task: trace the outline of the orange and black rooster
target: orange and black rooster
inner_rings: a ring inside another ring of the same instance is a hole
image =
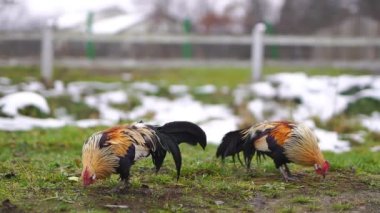
[[[130,168],[135,162],[140,159],[151,155],[157,173],[162,165],[167,152],[172,154],[176,166],[177,174],[177,179],[179,178],[182,161],[179,144],[183,142],[193,145],[199,143],[203,150],[206,146],[206,136],[204,131],[197,125],[189,122],[181,121],[177,121],[168,123],[162,126],[147,125],[141,122],[131,125],[126,125],[118,126],[99,132],[95,133],[87,139],[83,146],[82,153],[82,162],[83,166],[82,175],[83,185],[89,185],[93,183],[98,179],[104,179],[115,173],[119,174],[122,182],[120,189],[127,189]]]
[[[239,154],[242,150],[243,152],[245,165],[249,168],[252,159],[256,152],[258,160],[262,157],[268,156],[273,159],[276,167],[281,173],[285,180],[285,181],[294,180],[288,168],[287,164],[292,162],[300,165],[309,166],[314,166],[316,173],[325,176],[330,166],[328,161],[325,160],[319,148],[316,135],[306,125],[285,121],[277,121],[275,122],[264,122],[248,128],[227,133],[223,138],[221,143],[217,150],[216,156],[221,157],[223,161],[225,157],[230,156],[234,158],[236,154],[240,161]]]

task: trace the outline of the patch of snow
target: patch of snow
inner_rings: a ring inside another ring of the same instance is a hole
[[[370,150],[373,152],[380,152],[380,146],[373,146],[373,148],[372,146]]]
[[[127,29],[141,22],[142,21],[147,17],[148,17],[148,13],[140,12],[136,13],[130,13],[98,21],[93,24],[93,33],[98,34],[115,34]]]
[[[28,130],[35,127],[40,128],[57,128],[66,125],[72,125],[84,128],[92,126],[103,125],[107,126],[114,125],[121,120],[133,120],[137,121],[142,119],[153,124],[162,124],[176,120],[185,120],[199,124],[206,132],[210,143],[219,143],[225,133],[238,128],[239,119],[227,105],[205,104],[196,100],[188,93],[190,89],[184,85],[173,85],[169,87],[169,93],[179,96],[173,100],[165,97],[150,96],[145,94],[155,94],[159,93],[159,87],[147,82],[131,82],[125,91],[120,83],[82,82],[73,82],[66,85],[60,81],[55,81],[53,89],[47,89],[41,84],[34,82],[24,83],[17,85],[4,85],[0,83],[0,93],[4,94],[13,93],[0,99],[0,106],[5,114],[16,117],[12,118],[0,118],[0,129],[11,131],[16,130]],[[221,91],[227,94],[232,94],[236,105],[247,103],[248,108],[258,121],[269,120],[284,120],[288,119],[303,123],[307,122],[310,127],[315,130],[320,140],[321,149],[339,152],[347,151],[349,147],[348,142],[339,138],[337,133],[315,128],[315,124],[311,119],[318,117],[325,121],[346,109],[349,104],[362,97],[380,98],[380,87],[374,83],[380,83],[380,77],[374,76],[360,76],[356,82],[356,76],[341,76],[337,77],[317,76],[310,77],[303,74],[287,74],[283,73],[267,77],[269,82],[259,82],[252,85],[241,85],[231,92],[227,87]],[[18,109],[28,105],[36,105],[48,114],[49,108],[44,97],[70,95],[74,101],[84,102],[91,107],[96,108],[100,113],[100,119],[87,119],[75,121],[73,117],[63,108],[56,108],[54,118],[46,119],[29,118],[18,114]],[[380,111],[369,116],[359,116],[360,123],[372,131],[380,132]],[[128,96],[131,92],[142,104],[129,111],[112,108],[112,104],[122,104],[128,102]],[[194,89],[205,94],[213,94],[218,90],[212,84]],[[355,87],[363,89],[351,95],[341,95],[341,93]],[[25,90],[38,91],[41,95],[31,92],[16,92],[20,89]],[[357,141],[361,141],[359,136],[351,136]],[[249,100],[252,96],[252,92],[256,94],[255,99]],[[293,104],[286,104],[287,100]],[[294,102],[295,98],[300,102]]]
[[[371,87],[376,89],[380,89],[380,77],[375,77],[377,78],[373,78],[372,81]]]
[[[274,87],[268,82],[259,82],[252,84],[250,88],[252,89],[251,90],[256,96],[264,98],[274,98],[276,95],[276,91]]]
[[[155,85],[148,82],[134,82],[131,86],[131,88],[137,90],[149,93],[157,93],[159,91],[159,87]]]
[[[338,153],[345,152],[350,150],[349,142],[344,140],[340,140],[338,134],[338,133],[320,129],[317,128],[313,130],[317,136],[319,140],[319,146],[321,150],[328,151],[332,151]]]
[[[108,91],[112,90],[116,90],[120,88],[122,84],[118,83],[113,83],[93,82],[84,82],[78,81],[76,82],[72,82],[68,83],[67,88],[67,92],[71,97],[74,102],[78,102],[81,100],[81,96],[84,95],[88,94],[92,94],[94,90]]]
[[[54,82],[54,91],[59,94],[64,94],[65,90],[65,86],[63,82],[59,80],[55,81]]]
[[[268,100],[263,100],[258,98],[251,101],[249,102],[247,106],[248,109],[256,119],[257,121],[272,120],[284,120],[293,119],[292,116],[292,108],[281,105],[276,102]]]
[[[303,93],[301,97],[302,103],[299,107],[294,113],[293,115],[296,120],[303,120],[315,116],[321,118],[321,120],[326,121],[335,115],[340,113],[345,110],[349,102],[349,98],[338,95],[332,91],[327,91],[325,92],[320,92],[312,94]]]
[[[248,103],[248,108],[255,118],[256,119],[260,121],[264,120],[263,114],[264,115],[265,106],[264,102],[260,99],[256,99]]]
[[[31,81],[33,82],[23,83],[21,85],[21,89],[24,91],[31,91],[36,92],[40,91],[45,90],[45,86],[40,82],[36,81]]]
[[[370,116],[362,116],[361,120],[361,124],[369,130],[375,132],[380,132],[380,114],[379,112],[375,112]]]
[[[235,105],[240,105],[248,98],[250,94],[249,89],[248,89],[244,86],[243,85],[239,85],[232,93],[234,98],[234,101]]]
[[[11,84],[11,80],[8,78],[4,77],[0,77],[0,85],[10,85]]]
[[[281,73],[267,77],[270,82],[262,82],[262,85],[258,84],[260,86],[251,85],[251,87],[257,95],[265,94],[261,96],[273,96],[274,90],[270,86],[270,84],[279,85],[276,91],[276,96],[283,100],[298,100],[301,102],[294,111],[292,117],[296,120],[304,120],[313,117],[319,117],[322,121],[326,121],[335,115],[344,111],[350,103],[354,102],[362,97],[370,97],[380,99],[380,91],[378,88],[372,87],[373,83],[378,81],[379,77],[373,76],[352,76],[346,75],[337,77],[321,76],[308,77],[305,73]],[[341,93],[355,87],[362,88],[367,88],[353,95],[341,95]]]
[[[235,117],[231,116],[232,117],[221,119],[217,119],[205,122],[200,125],[201,128],[206,132],[207,138],[208,143],[216,144],[220,144],[221,141],[224,135],[225,134],[230,131],[235,130],[238,128],[239,119]]]
[[[39,91],[44,97],[57,97],[65,95],[67,95],[67,92],[65,86],[63,82],[59,80],[55,81],[54,80],[54,84],[52,89],[43,90]],[[77,95],[76,93],[76,96],[80,96],[79,90]]]
[[[9,116],[15,116],[19,115],[18,110],[23,108],[27,106],[33,106],[37,108],[43,112],[47,114],[50,112],[49,106],[48,106],[47,102],[44,97],[36,93],[30,92],[18,92],[16,93],[10,94],[5,96],[0,99],[0,107],[3,113]]]
[[[366,98],[371,98],[375,99],[380,100],[380,88],[373,88],[369,89],[365,89],[360,91],[355,97],[356,99],[363,98],[368,97]]]
[[[19,90],[17,85],[0,85],[0,94],[11,94],[17,92]]]
[[[217,88],[213,85],[205,85],[203,86],[197,87],[195,90],[196,93],[203,94],[212,94],[216,92]]]
[[[331,79],[336,79],[337,87],[339,93],[344,92],[352,88],[356,87],[363,88],[367,86],[371,85],[372,82],[374,78],[372,77],[374,76],[358,76],[346,75],[342,75]]]
[[[101,119],[115,121],[119,121],[125,118],[126,115],[122,110],[116,109],[110,106],[110,104],[120,104],[125,103],[128,101],[128,97],[126,93],[121,90],[117,90],[119,91],[112,91],[99,94],[95,95],[86,96],[84,100],[85,103],[89,106],[95,108],[99,111]]]
[[[67,124],[65,121],[51,118],[45,119],[34,118],[25,116],[16,116],[18,117],[10,118],[1,118],[0,116],[0,129],[7,131],[15,131],[24,130],[22,131],[30,130],[34,128],[59,128],[64,126]]]
[[[87,13],[82,12],[78,12],[76,13],[67,13],[60,16],[55,20],[55,24],[58,28],[63,29],[73,27],[81,24],[86,23],[87,17]]]
[[[348,139],[357,143],[363,143],[365,142],[365,138],[366,132],[364,131],[359,131],[359,132],[348,134],[344,134],[343,136]]]
[[[34,15],[47,16],[54,16],[62,14],[73,13],[85,13],[89,11],[96,11],[114,6],[118,6],[124,9],[129,10],[133,9],[141,5],[131,0],[130,1],[110,0],[106,1],[100,0],[82,0],[80,1],[74,0],[56,1],[44,0],[29,0],[25,2],[29,12]]]
[[[190,95],[171,100],[161,97],[149,96],[141,97],[142,105],[128,113],[130,120],[139,120],[149,113],[154,114],[150,122],[162,124],[176,120],[182,120],[200,124],[209,128],[209,130],[214,132],[211,137],[214,143],[219,143],[223,135],[227,132],[221,131],[221,129],[227,129],[233,126],[236,130],[238,118],[225,106],[221,105],[213,105],[203,104],[200,102],[193,99]],[[209,138],[209,133],[207,130],[207,134]],[[219,124],[218,128],[215,127]]]
[[[98,108],[98,109],[100,113],[100,118],[106,120],[114,121],[117,122],[121,120],[126,118],[127,116],[125,112],[124,114],[124,111],[117,109],[113,108],[106,104],[101,104]]]
[[[267,76],[268,81],[273,83],[281,85],[283,84],[290,87],[290,86],[294,85],[297,87],[299,86],[295,85],[300,83],[303,84],[307,79],[308,78],[306,74],[304,73],[280,73],[278,74],[272,75],[268,77]],[[299,94],[299,92],[298,92],[295,94]]]
[[[112,91],[99,94],[96,95],[86,96],[85,101],[85,103],[89,105],[89,106],[96,107],[97,105],[104,104],[122,104],[127,102],[128,100],[128,98],[127,93],[121,90],[116,90],[118,91]]]
[[[189,90],[188,86],[184,85],[171,85],[169,88],[169,90],[170,94],[177,95],[182,95],[188,93]]]
[[[82,128],[87,128],[97,126],[111,126],[116,124],[117,123],[111,120],[92,119],[81,119],[83,120],[78,120],[74,122],[74,125],[79,127]]]

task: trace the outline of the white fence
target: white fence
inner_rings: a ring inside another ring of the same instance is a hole
[[[189,35],[93,35],[61,33],[54,33],[48,28],[39,34],[0,34],[0,42],[9,40],[13,41],[18,40],[26,41],[31,40],[41,40],[41,61],[39,62],[34,59],[19,58],[3,60],[0,59],[0,66],[9,65],[41,65],[41,76],[47,80],[50,80],[52,67],[54,65],[68,67],[106,67],[110,68],[131,67],[194,67],[201,66],[216,67],[220,66],[239,67],[250,67],[256,72],[252,72],[252,79],[256,79],[260,78],[263,59],[263,49],[266,45],[287,46],[333,47],[380,47],[380,38],[367,38],[363,37],[349,38],[310,36],[264,35],[264,29],[259,29],[253,30],[252,36],[211,36]],[[178,44],[189,43],[193,44],[240,45],[244,45],[251,46],[251,59],[243,60],[210,60],[188,59],[170,59],[136,60],[131,59],[119,60],[106,59],[98,58],[95,60],[72,58],[58,58],[54,59],[54,43],[58,42],[73,41],[85,42],[89,40],[96,42],[134,43],[153,44]],[[357,61],[276,61],[266,60],[265,64],[285,65],[318,66],[327,66],[359,69],[380,70],[380,62],[372,60],[368,60],[364,59]]]

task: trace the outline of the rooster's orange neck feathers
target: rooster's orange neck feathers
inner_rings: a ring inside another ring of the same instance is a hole
[[[86,168],[91,175],[95,174],[98,179],[103,179],[109,177],[115,170],[118,165],[119,158],[112,153],[111,147],[105,147],[100,149],[99,146],[100,138],[102,137],[102,133],[95,133],[90,137],[84,145],[82,151],[82,159],[83,169],[86,170]]]

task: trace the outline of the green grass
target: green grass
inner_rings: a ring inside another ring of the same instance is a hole
[[[93,69],[69,69],[56,67],[54,70],[54,78],[67,82],[74,80],[95,81],[111,82],[116,81],[120,81],[123,73],[131,73],[133,81],[148,81],[159,85],[184,84],[192,87],[195,86],[201,86],[207,84],[212,84],[218,87],[225,86],[230,87],[234,87],[240,84],[249,83],[251,74],[250,68],[233,68],[229,67],[217,68],[189,68],[165,69],[123,69],[115,70]],[[263,76],[283,72],[304,72],[310,75],[324,75],[337,76],[343,74],[350,74],[354,75],[365,74],[370,74],[370,72],[363,70],[342,69],[326,67],[317,68],[297,67],[285,67],[265,66],[263,70]],[[34,79],[40,79],[40,72],[38,67],[30,67],[26,68],[22,67],[0,67],[0,76],[5,76],[11,78],[13,82],[22,82],[31,78]]]
[[[323,153],[331,164],[331,168],[325,180],[315,174],[312,168],[290,165],[292,172],[301,176],[299,181],[285,183],[271,160],[266,158],[260,165],[253,160],[252,169],[248,171],[228,158],[224,163],[215,158],[216,146],[208,145],[205,151],[198,147],[194,147],[184,144],[180,146],[183,158],[181,176],[177,183],[173,158],[168,155],[159,173],[155,174],[151,159],[140,160],[132,167],[129,192],[125,194],[116,194],[109,191],[118,184],[118,175],[85,188],[78,182],[69,180],[69,177],[79,177],[81,172],[81,150],[83,141],[91,134],[105,127],[82,129],[71,126],[59,129],[37,129],[26,132],[10,132],[0,131],[0,202],[8,200],[20,210],[27,212],[109,212],[119,212],[123,209],[112,209],[104,206],[109,204],[130,206],[126,211],[181,212],[303,212],[360,211],[363,205],[368,212],[380,210],[380,204],[377,199],[380,195],[380,154],[368,150],[380,142],[380,134],[366,132],[363,143],[353,143],[352,151],[339,154],[328,152]],[[66,82],[78,80],[120,81],[120,77],[123,72],[132,73],[133,81],[148,81],[159,85],[160,89],[159,94],[171,98],[167,87],[172,84],[187,84],[195,99],[209,103],[220,103],[231,105],[233,98],[231,93],[220,92],[221,87],[233,88],[240,84],[249,82],[250,70],[233,68],[213,69],[131,70],[116,70],[109,72],[102,70],[68,70],[57,67],[55,77]],[[67,113],[79,118],[98,117],[98,112],[80,103],[75,103],[66,97],[47,98],[53,115],[61,105],[66,107]],[[348,115],[342,114],[327,122],[316,121],[317,126],[343,133],[353,133],[364,129]],[[39,79],[38,68],[12,68],[0,68],[0,76],[8,77],[14,82],[21,82],[31,79]],[[284,70],[295,71],[304,71],[312,75],[321,75],[358,74],[358,71],[326,68],[315,69],[266,67],[264,73],[271,74]],[[196,94],[196,87],[211,83],[219,88],[217,95]],[[114,107],[125,110],[131,109],[139,105],[139,100],[131,96],[131,103],[114,105]],[[46,116],[33,109],[24,109],[23,114],[41,117]],[[0,211],[8,211],[7,207],[0,203]],[[354,106],[358,109],[363,106]]]
[[[379,110],[380,102],[379,100],[372,98],[362,98],[353,103],[350,103],[345,111],[347,111],[345,113],[349,115],[355,115],[360,114],[369,115]]]
[[[333,204],[332,207],[334,211],[339,211],[339,212],[343,211],[347,211],[352,209],[353,207],[353,205],[349,203],[335,203],[337,204]]]
[[[256,204],[252,201],[259,195],[265,201],[267,210],[281,209],[280,212],[293,212],[318,210],[325,211],[329,210],[342,211],[349,209],[356,209],[359,205],[368,205],[368,208],[374,208],[380,205],[371,198],[367,199],[368,194],[380,192],[379,180],[380,158],[378,154],[365,152],[363,147],[355,147],[352,151],[341,154],[325,153],[327,159],[332,163],[332,168],[324,182],[309,168],[292,165],[291,170],[295,173],[304,174],[300,181],[287,183],[283,182],[279,173],[275,168],[271,160],[264,160],[262,164],[253,163],[254,168],[248,172],[238,164],[233,164],[231,159],[227,159],[224,164],[214,157],[217,146],[209,145],[204,152],[200,147],[194,147],[184,144],[180,145],[183,155],[183,166],[180,181],[176,181],[176,174],[173,161],[168,154],[163,167],[158,174],[154,174],[153,165],[149,158],[138,162],[132,167],[131,186],[130,192],[126,194],[113,194],[109,192],[118,182],[116,175],[109,179],[86,188],[82,187],[80,182],[70,181],[69,177],[79,177],[81,170],[81,147],[84,139],[94,132],[103,128],[80,129],[73,127],[66,127],[61,129],[43,130],[35,130],[27,132],[0,132],[1,141],[0,146],[0,201],[8,199],[21,210],[36,212],[46,209],[53,211],[104,211],[107,204],[124,204],[129,206],[131,210],[152,209],[160,209],[164,211],[188,211],[192,209],[215,211],[242,211],[260,209],[260,204]],[[331,197],[340,201],[340,203],[323,203],[323,197]],[[350,199],[358,200],[348,206]],[[367,148],[375,142],[368,142]],[[352,171],[352,166],[356,168],[356,173]],[[223,201],[218,206],[215,201]]]
[[[311,198],[306,196],[301,195],[299,196],[298,196],[292,199],[293,204],[294,203],[305,204],[311,203],[315,200]]]

